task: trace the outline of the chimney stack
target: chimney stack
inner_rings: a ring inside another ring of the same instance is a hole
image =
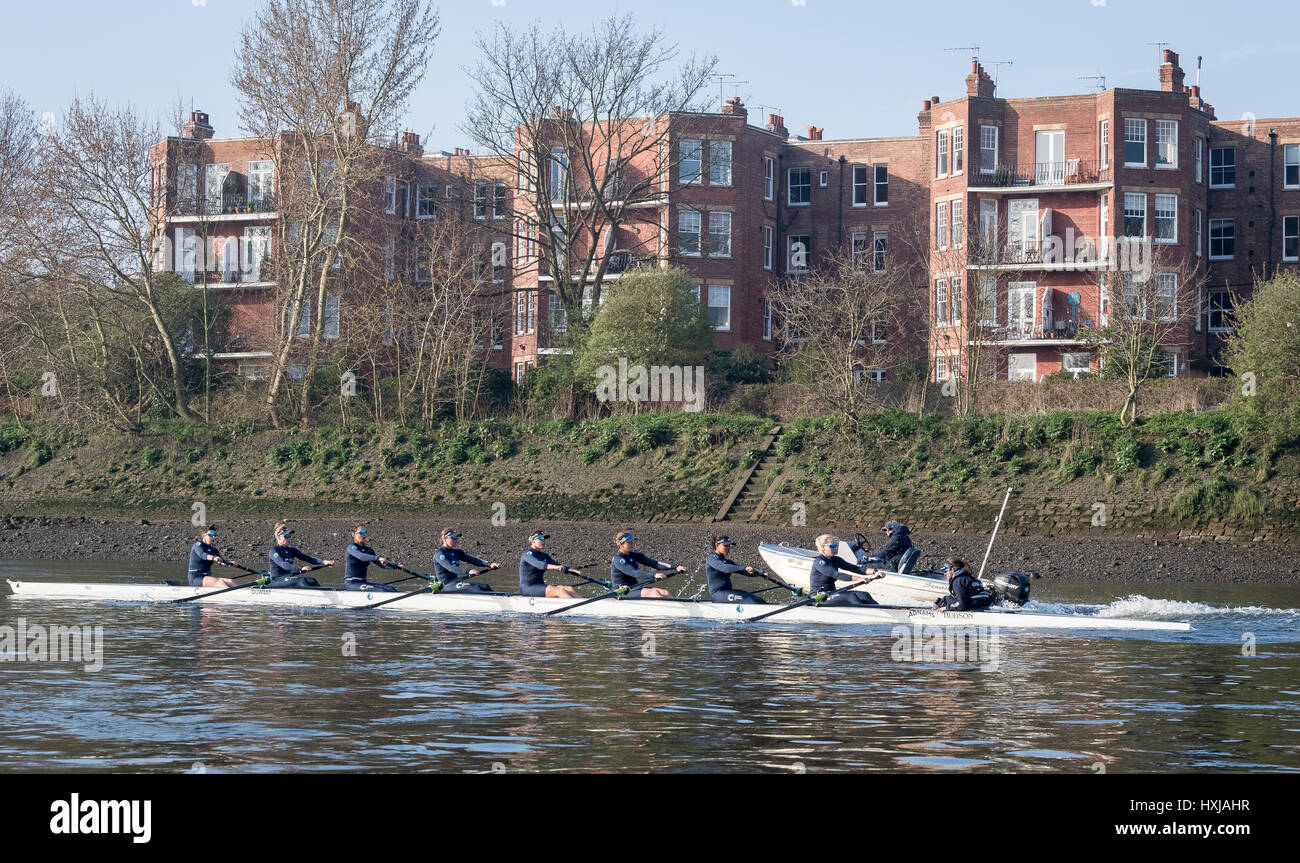
[[[808,128],[808,140],[818,141],[822,140],[822,134],[825,129],[809,125]]]
[[[1161,90],[1167,92],[1183,92],[1184,73],[1179,64],[1178,54],[1166,48],[1163,52],[1163,61],[1159,70]]]
[[[734,97],[726,102],[723,107],[722,112],[725,115],[733,115],[743,117],[747,117],[747,112],[742,101],[739,97]]]
[[[966,77],[967,93],[968,97],[976,97],[993,98],[995,91],[995,83],[978,61],[972,61],[972,72]]]
[[[931,110],[932,105],[931,100],[927,99],[923,101],[922,111],[927,112]]]
[[[784,118],[779,115],[773,114],[769,114],[768,121],[766,125],[767,130],[783,137],[788,137],[788,131],[784,125]]]
[[[183,128],[183,133],[186,138],[198,140],[206,140],[214,137],[214,129],[209,123],[209,116],[206,112],[191,111],[189,121]]]
[[[416,158],[423,156],[423,149],[420,143],[420,137],[418,133],[406,131],[402,133],[401,140],[399,147],[400,151]]]

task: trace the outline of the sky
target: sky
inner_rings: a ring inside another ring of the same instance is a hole
[[[782,113],[791,134],[806,134],[807,125],[823,126],[826,139],[914,135],[922,100],[937,95],[943,100],[963,95],[975,45],[988,72],[998,77],[998,96],[1044,96],[1095,91],[1097,82],[1082,77],[1104,75],[1106,87],[1158,89],[1159,43],[1179,53],[1187,84],[1195,83],[1197,55],[1203,56],[1202,92],[1220,118],[1300,116],[1300,41],[1293,38],[1300,18],[1294,3],[1265,0],[1158,2],[1151,0],[1040,0],[1036,2],[854,2],[847,0],[531,0],[441,0],[442,29],[428,74],[412,101],[406,127],[425,135],[426,151],[448,150],[469,143],[461,129],[471,81],[463,69],[475,63],[475,38],[500,23],[520,28],[535,21],[582,30],[596,20],[631,10],[642,28],[658,27],[683,53],[718,54],[718,70],[737,83],[712,87],[713,103],[737,94],[746,102],[752,123],[768,113]],[[259,4],[259,0],[73,0],[35,2],[4,0],[8,48],[0,52],[0,86],[20,93],[38,115],[61,112],[76,93],[93,93],[107,101],[132,103],[167,124],[176,102],[208,112],[219,137],[240,134],[229,72],[237,35]]]

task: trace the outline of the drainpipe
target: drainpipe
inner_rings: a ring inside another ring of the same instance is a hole
[[[842,251],[843,246],[843,201],[844,183],[843,183],[846,158],[842,154],[839,158],[839,178],[837,244]]]
[[[782,222],[781,207],[782,201],[780,177],[783,172],[784,153],[779,151],[776,161],[776,175],[774,179],[774,193],[776,209],[774,232],[776,238],[773,243],[777,246],[773,249],[774,255],[781,262],[776,270],[781,277],[787,275],[787,269],[789,252]],[[778,253],[777,249],[785,249],[784,254]]]
[[[1269,278],[1274,260],[1273,254],[1274,246],[1274,233],[1276,218],[1275,193],[1276,186],[1275,181],[1275,152],[1278,135],[1277,130],[1274,128],[1269,130],[1270,147],[1269,156],[1270,172],[1269,177],[1270,183],[1269,222],[1267,250],[1268,248],[1264,279]]]

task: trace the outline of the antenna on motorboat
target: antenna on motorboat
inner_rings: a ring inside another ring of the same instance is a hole
[[[997,518],[995,524],[986,553],[980,567],[979,574],[976,576],[977,580],[981,579],[989,557],[1009,499],[1013,491],[1013,487],[1008,487],[1001,509]]]

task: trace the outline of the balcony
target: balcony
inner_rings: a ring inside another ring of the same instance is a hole
[[[640,267],[657,267],[659,263],[658,255],[648,254],[637,254],[627,251],[615,251],[610,254],[606,270],[606,275],[615,275]]]
[[[220,198],[214,197],[179,201],[168,220],[173,222],[228,221],[247,219],[260,219],[275,211],[275,202],[272,196],[258,196],[250,198],[244,194],[234,193],[223,193]]]
[[[1088,252],[1086,256],[1078,249],[1067,248],[1063,242],[1052,243],[1035,241],[1025,242],[1010,242],[999,245],[995,249],[973,240],[970,247],[969,268],[977,270],[998,271],[1058,270],[1063,271],[1089,271],[1108,268],[1109,260],[1105,257],[1099,257],[1096,244],[1090,237],[1088,241]]]
[[[272,287],[276,283],[265,278],[268,273],[259,271],[217,270],[208,272],[182,271],[176,273],[186,281],[199,286],[205,285],[211,289],[252,288]]]
[[[1040,162],[1023,165],[1004,163],[993,169],[976,167],[971,172],[969,183],[970,190],[1011,193],[1046,190],[1086,191],[1107,188],[1113,185],[1113,171],[1110,165],[1102,167],[1099,162],[1075,159],[1056,162]]]

